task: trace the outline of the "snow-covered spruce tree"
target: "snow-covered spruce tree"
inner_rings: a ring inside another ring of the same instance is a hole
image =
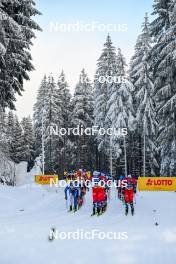
[[[19,162],[27,160],[25,158],[25,154],[28,149],[27,146],[24,146],[24,140],[23,131],[20,123],[17,116],[15,116],[15,120],[14,133],[13,138],[11,144],[12,147],[11,152],[11,158],[15,163],[19,163]]]
[[[125,58],[122,53],[120,48],[118,48],[117,56],[116,61],[116,72],[117,76],[121,77],[126,75],[125,66],[126,68],[127,64]]]
[[[135,53],[131,60],[130,75],[132,81],[134,85],[134,103],[136,114],[137,126],[137,130],[135,130],[135,135],[132,140],[136,142],[132,151],[135,158],[134,165],[135,163],[135,172],[139,175],[156,175],[156,168],[159,167],[155,157],[156,151],[156,144],[157,128],[156,113],[155,104],[153,94],[153,72],[148,62],[148,56],[151,49],[152,40],[151,39],[149,26],[148,15],[146,14],[144,23],[142,25],[142,32],[139,36],[135,48]]]
[[[4,24],[6,18],[7,20],[7,16],[6,14],[2,9],[2,4],[0,0],[0,65],[5,65],[4,57],[6,52],[6,49],[8,41],[6,37],[5,29]]]
[[[83,128],[92,127],[93,123],[93,109],[94,105],[93,94],[93,90],[92,85],[84,69],[83,68],[80,75],[78,84],[76,86],[73,99],[72,100],[72,112],[71,116],[72,118],[71,122],[73,128],[78,126]],[[93,145],[93,139],[92,135],[88,136],[84,134],[85,135],[74,136],[73,138],[75,142],[75,160],[74,160],[77,164],[77,166],[86,167],[91,167],[93,162],[93,157],[92,153],[93,153],[92,149]]]
[[[7,137],[8,141],[9,155],[11,158],[13,151],[13,147],[12,145],[14,141],[14,139],[13,141],[14,137],[15,121],[15,117],[13,111],[9,111],[7,117]]]
[[[8,113],[7,120],[7,125],[8,129],[7,134],[8,132],[8,138],[11,139],[12,139],[13,135],[13,133],[15,125],[15,119],[13,111],[9,111]]]
[[[18,41],[20,37],[17,36],[20,35],[20,30],[18,25],[8,14],[4,9],[4,3],[2,3],[6,1],[1,1],[0,4],[0,69],[1,67],[0,76],[0,106],[4,108],[8,106],[10,106],[10,108],[14,108],[13,100],[14,102],[15,100],[15,95],[14,97],[15,90],[12,88],[11,83],[13,80],[13,78],[9,76],[10,67],[12,67],[12,65],[8,65],[7,55],[8,57],[10,52],[9,49],[10,43],[10,39]]]
[[[135,114],[136,116],[139,103],[139,101],[137,95],[141,86],[137,82],[140,76],[137,74],[139,74],[139,70],[144,54],[143,55],[143,50],[141,50],[141,46],[143,46],[142,40],[143,38],[143,33],[141,33],[138,37],[136,42],[134,55],[132,57],[130,63],[129,75],[130,79],[134,86],[133,97],[133,103]],[[131,147],[130,152],[133,158],[130,166],[131,168],[131,173],[134,175],[142,175],[143,171],[143,154],[142,149],[143,151],[142,145],[143,139],[142,141],[141,129],[141,125],[142,124],[138,123],[134,132],[130,134],[130,145]],[[145,43],[146,47],[148,42],[148,48],[150,51],[151,47],[151,40],[149,34],[148,37],[146,34],[145,39],[146,37],[147,36],[147,40],[149,40]]]
[[[60,150],[61,152],[60,142],[63,142],[63,138],[61,134],[59,132],[58,135],[51,134],[50,127],[58,127],[58,129],[63,127],[63,121],[62,110],[61,106],[62,106],[61,100],[57,86],[52,75],[50,75],[48,79],[48,90],[46,100],[47,100],[45,106],[44,118],[46,127],[46,160],[48,163],[48,167],[50,172],[52,172],[59,169],[58,168],[60,159]]]
[[[151,32],[153,37],[155,37],[155,40],[158,40],[158,37],[162,35],[162,34],[166,32],[166,30],[170,28],[171,11],[171,7],[173,10],[173,5],[175,1],[176,0],[154,0],[154,4],[153,7],[154,11],[153,11],[152,15],[157,16],[151,23],[150,25],[151,27]]]
[[[21,124],[23,130],[23,134],[24,140],[23,138],[25,148],[24,157],[25,159],[28,163],[28,167],[31,168],[32,168],[34,159],[34,131],[32,121],[32,120],[29,115],[28,117],[22,119]]]
[[[144,56],[147,52],[147,55],[151,49],[152,41],[150,34],[149,23],[148,19],[148,15],[146,14],[144,23],[142,25],[142,32],[138,37],[136,42],[134,55],[132,57],[130,62],[130,66],[129,75],[132,82],[134,86],[134,90],[133,94],[134,100],[134,108],[136,112],[137,110],[139,105],[139,101],[137,96],[136,96],[140,89],[140,84],[139,80],[141,76],[141,69],[142,69],[141,65],[143,65],[142,61],[143,61]]]
[[[153,68],[154,80],[154,89],[155,97],[157,108],[157,116],[159,123],[159,129],[158,144],[160,147],[161,169],[161,175],[170,176],[176,176],[176,107],[176,39],[175,35],[176,29],[176,2],[172,0],[161,0],[159,1],[155,1],[154,9],[154,13],[153,13],[156,17],[151,24],[151,29],[155,42],[151,52],[151,64]]]
[[[68,88],[68,82],[67,84],[65,73],[62,71],[59,77],[58,84],[57,82],[58,88],[58,95],[60,99],[61,104],[60,105],[62,113],[64,124],[65,126],[63,127],[68,127],[69,118],[71,111],[71,97],[70,90]]]
[[[58,85],[58,96],[60,100],[60,104],[62,119],[63,123],[62,127],[66,129],[68,129],[69,126],[70,128],[71,118],[71,113],[72,115],[71,108],[71,94],[69,88],[68,90],[68,85],[64,71],[62,71],[59,77],[57,85]],[[72,147],[73,145],[71,141],[70,142],[70,138],[67,134],[62,136],[63,139],[60,142],[60,148],[59,152],[60,160],[59,165],[60,163],[60,171],[63,172],[65,168],[66,169],[68,170],[68,166],[71,162],[72,161],[71,159]]]
[[[116,75],[116,55],[115,48],[112,44],[112,42],[110,37],[108,34],[106,41],[104,45],[104,48],[100,57],[98,60],[96,73],[94,83],[94,88],[95,86],[94,93],[95,102],[94,109],[94,119],[95,117],[94,125],[98,127],[99,128],[105,128],[105,129],[109,127],[109,122],[105,122],[105,120],[107,113],[108,109],[107,108],[107,104],[108,100],[111,95],[112,88],[113,84],[113,79]],[[99,162],[98,162],[100,167],[102,167],[106,164],[108,165],[106,154],[109,148],[109,139],[106,135],[102,136],[98,135],[97,138],[97,142],[99,153],[98,158]]]
[[[42,135],[42,115],[43,117],[44,126],[45,148],[45,153],[46,171],[52,172],[56,169],[59,164],[60,143],[63,139],[60,134],[56,135],[49,133],[51,132],[50,128],[53,127],[55,130],[58,126],[58,129],[63,127],[63,120],[61,106],[61,100],[58,89],[53,77],[52,78],[51,74],[47,80],[46,75],[42,81],[42,82],[38,92],[37,101],[34,107],[34,124],[36,147],[36,154],[41,154],[42,147],[41,143]]]
[[[0,182],[4,184],[13,185],[15,185],[14,184],[15,165],[10,158],[10,147],[9,142],[10,142],[9,138],[8,119],[7,115],[6,114],[2,108],[0,111]]]
[[[136,95],[138,103],[137,116],[137,121],[141,128],[141,133],[143,136],[143,175],[145,176],[156,175],[156,168],[159,167],[155,157],[156,149],[157,124],[156,117],[156,111],[155,104],[153,96],[154,89],[153,82],[153,73],[148,62],[148,56],[151,49],[151,41],[149,27],[148,16],[146,15],[144,24],[143,25],[143,31],[141,37],[141,53],[143,53],[143,57],[141,62],[138,67],[138,72],[137,70],[136,75],[138,75],[138,79],[135,83],[135,87],[139,87],[139,91]]]
[[[8,142],[8,138],[7,131],[8,133],[7,119],[5,111],[1,108],[0,109],[0,150],[1,154],[2,152],[7,156],[9,156],[9,149]]]
[[[123,167],[123,174],[124,172],[125,164],[124,155],[127,147],[127,143],[123,136],[120,134],[118,134],[120,128],[126,128],[128,129],[128,133],[134,129],[134,113],[132,96],[132,92],[134,88],[132,83],[126,78],[126,79],[123,78],[122,82],[114,84],[112,91],[112,93],[107,103],[108,112],[107,113],[106,119],[110,120],[110,127],[115,131],[117,131],[117,134],[113,134],[111,139],[112,141],[112,147],[117,159],[121,158],[120,159],[120,163]],[[126,64],[125,59],[120,49],[118,49],[117,60],[117,76],[126,77],[126,73],[125,68]]]
[[[27,1],[23,0],[1,0],[0,9],[1,18],[0,19],[1,28],[0,33],[1,38],[0,43],[0,65],[1,69],[0,74],[0,105],[3,107],[9,107],[14,109],[15,94],[18,93],[20,96],[23,89],[23,80],[29,80],[28,72],[34,69],[34,68],[31,62],[32,60],[30,52],[30,47],[32,44],[32,39],[35,37],[34,30],[40,30],[39,26],[32,20],[33,16],[40,14],[35,7],[35,2],[31,0]]]
[[[37,97],[37,101],[34,106],[34,115],[33,113],[34,125],[35,143],[35,156],[39,156],[41,154],[42,148],[42,116],[44,115],[45,105],[47,103],[46,101],[48,89],[47,77],[45,75],[42,80],[38,92]],[[45,127],[46,129],[46,126]]]

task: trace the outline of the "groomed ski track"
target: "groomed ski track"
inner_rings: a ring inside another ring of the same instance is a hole
[[[77,213],[68,213],[66,209],[66,204],[64,197],[63,189],[59,189],[39,186],[29,183],[22,186],[14,187],[0,186],[0,199],[1,203],[0,210],[0,263],[3,264],[63,264],[92,264],[96,263],[107,264],[172,264],[176,263],[176,206],[176,193],[170,192],[144,192],[138,193],[136,197],[135,212],[134,216],[129,215],[125,217],[123,205],[118,200],[114,190],[111,191],[111,197],[107,211],[104,215],[91,217],[92,209],[91,191],[87,193],[84,206]],[[48,240],[49,232],[53,226],[59,232],[68,232],[82,230],[86,232],[95,229],[101,232],[127,232],[128,239],[114,240],[101,240],[96,238],[92,240]]]

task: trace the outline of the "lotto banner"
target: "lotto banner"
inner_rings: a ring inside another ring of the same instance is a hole
[[[138,180],[138,190],[141,191],[176,191],[176,177],[139,177]]]
[[[35,178],[35,182],[38,184],[46,185],[50,184],[50,180],[52,179],[56,184],[58,180],[58,175],[36,175]]]

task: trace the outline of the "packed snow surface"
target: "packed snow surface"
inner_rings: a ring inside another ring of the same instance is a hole
[[[66,205],[62,188],[50,188],[28,183],[22,186],[10,187],[0,185],[0,199],[1,203],[0,210],[0,264],[56,264],[60,263],[69,264],[88,264],[92,263],[111,264],[172,264],[176,263],[176,212],[175,208],[176,200],[176,193],[172,192],[141,192],[136,195],[135,215],[124,216],[124,207],[118,199],[114,190],[111,191],[111,197],[109,202],[107,211],[104,215],[91,217],[92,209],[91,191],[87,193],[84,206],[77,213],[67,212]],[[99,239],[89,240],[83,239],[75,240],[71,238],[65,240],[57,239],[50,241],[48,238],[50,229],[54,227],[59,232],[74,232],[82,229],[84,233],[95,229],[101,232],[127,232],[127,239],[115,239],[117,240]]]

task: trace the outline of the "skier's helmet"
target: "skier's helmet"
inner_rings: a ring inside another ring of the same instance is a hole
[[[79,186],[79,182],[80,181],[76,180],[74,182],[74,187],[78,187]]]
[[[130,175],[128,175],[127,178],[132,178],[132,176]]]
[[[124,176],[122,175],[120,175],[119,179],[122,180],[124,179]]]
[[[93,177],[99,177],[101,173],[97,171],[94,171],[93,173]]]
[[[75,186],[73,186],[73,181],[70,181],[70,187],[71,189]]]

